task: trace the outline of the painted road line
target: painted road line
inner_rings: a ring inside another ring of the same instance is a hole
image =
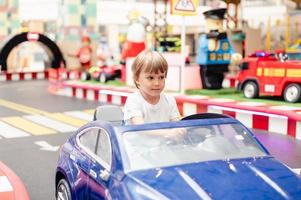
[[[13,191],[12,185],[10,183],[7,177],[5,176],[0,176],[0,192],[8,192]]]
[[[18,110],[16,111],[22,112],[28,114],[38,114],[47,115],[48,113],[49,112],[45,112],[45,111],[30,107],[19,104],[12,102],[6,100],[0,99],[0,104],[1,106],[9,108],[13,110]]]
[[[0,122],[0,135],[5,138],[11,138],[24,137],[29,136],[29,134],[23,131],[9,125],[1,121]]]
[[[26,119],[32,121],[36,123],[53,129],[60,132],[72,132],[76,130],[77,128],[73,126],[57,121],[46,117],[45,116],[37,115],[29,115],[27,116],[22,116]]]
[[[47,117],[48,117],[55,120],[66,123],[67,124],[77,127],[79,127],[87,123],[89,121],[74,118],[74,117],[69,116],[62,113],[50,113],[52,114],[48,114]]]
[[[67,111],[69,112],[64,112],[64,114],[77,118],[87,121],[92,121],[93,119],[93,115],[83,112],[79,111]]]
[[[41,126],[30,121],[22,118],[20,117],[3,117],[5,118],[1,118],[1,120],[13,126],[23,130],[33,135],[41,135],[52,134],[56,133],[56,131],[52,129]]]

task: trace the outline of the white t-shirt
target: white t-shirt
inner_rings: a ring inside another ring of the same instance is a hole
[[[124,120],[126,124],[130,124],[130,119],[134,117],[141,117],[143,118],[145,123],[163,122],[167,122],[180,116],[175,99],[175,98],[164,93],[160,93],[160,99],[157,104],[153,105],[148,103],[143,97],[139,91],[138,92],[132,93],[127,99],[124,108]]]

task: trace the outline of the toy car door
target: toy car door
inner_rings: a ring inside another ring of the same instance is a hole
[[[106,198],[107,192],[107,188],[110,176],[110,172],[112,161],[112,149],[111,145],[110,138],[106,130],[100,128],[98,129],[93,130],[98,132],[97,136],[95,152],[95,156],[90,164],[90,178],[88,184],[88,190],[90,198],[89,200],[95,200],[108,199]]]
[[[79,171],[77,174],[76,182],[77,184],[81,189],[77,188],[77,193],[76,195],[78,199],[81,199],[86,200],[89,194],[89,186],[88,184],[91,176],[90,167],[90,163],[93,162],[93,159],[96,146],[96,143],[98,135],[98,131],[94,129],[89,128],[84,131],[79,136],[79,142],[78,144],[80,148],[79,149],[76,156],[77,158],[76,163],[78,167]]]

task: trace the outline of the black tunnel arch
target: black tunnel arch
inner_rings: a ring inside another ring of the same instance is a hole
[[[63,62],[64,66],[65,66],[65,61],[62,53],[56,43],[54,42],[46,36],[42,34],[38,33],[24,32],[14,36],[6,42],[4,44],[0,50],[0,60],[1,70],[3,71],[7,71],[7,60],[10,53],[14,48],[15,47],[21,43],[29,41],[36,41],[40,42],[45,45],[45,46],[52,54],[51,68],[59,68]]]

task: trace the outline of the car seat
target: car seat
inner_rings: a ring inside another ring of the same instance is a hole
[[[123,117],[123,112],[120,106],[112,105],[103,105],[99,106],[95,109],[94,114],[93,120],[99,120],[108,121],[112,123],[113,125],[118,126],[122,125],[124,124]]]

